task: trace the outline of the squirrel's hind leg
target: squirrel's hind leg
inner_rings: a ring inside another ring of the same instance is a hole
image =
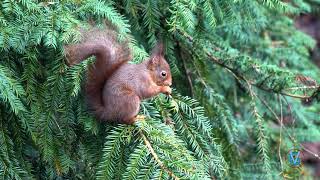
[[[137,116],[140,109],[140,104],[141,100],[140,99],[132,89],[127,85],[118,85],[116,84],[120,82],[115,82],[109,81],[109,87],[111,86],[112,87],[114,83],[116,87],[116,88],[111,89],[107,88],[105,88],[103,96],[103,100],[108,113],[109,115],[110,113],[110,118],[108,119],[113,119],[117,120],[117,122],[125,124],[133,124],[135,121],[135,117]]]
[[[136,120],[136,118],[140,109],[140,99],[138,96],[134,95],[126,95],[121,98],[122,100],[122,106],[123,106],[121,111],[126,113],[123,113],[122,116],[122,122],[126,124],[133,124]]]

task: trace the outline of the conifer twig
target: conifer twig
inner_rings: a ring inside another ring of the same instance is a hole
[[[173,172],[169,170],[159,158],[152,147],[150,142],[149,141],[143,133],[142,131],[139,131],[140,134],[143,139],[145,144],[153,157],[161,168],[162,169],[168,173],[169,175],[170,176],[174,178],[175,180],[179,180],[180,178],[176,176]]]

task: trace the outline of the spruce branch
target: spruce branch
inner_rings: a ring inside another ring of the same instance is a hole
[[[234,74],[239,78],[236,79],[242,79],[240,80],[246,81],[251,85],[252,85],[264,91],[272,93],[278,93],[287,96],[300,99],[312,99],[318,95],[320,91],[320,86],[318,86],[314,89],[317,89],[313,94],[309,96],[292,94],[284,92],[279,92],[271,88],[266,88],[249,80],[246,80],[245,76],[241,74],[235,69],[232,68],[227,65],[222,61],[216,57],[212,55],[209,51],[205,50],[204,50],[206,55],[215,63],[226,69]],[[177,30],[181,35],[188,39],[189,42],[192,43],[194,42],[193,38],[185,32],[180,31],[182,30]],[[221,51],[222,50],[218,48],[214,48],[214,50],[219,51]],[[252,67],[255,68],[257,67]]]
[[[154,149],[153,149],[151,144],[141,130],[140,129],[139,133],[141,137],[142,137],[147,148],[152,155],[153,157],[161,168],[162,169],[165,171],[172,177],[176,180],[179,180],[180,178],[174,174],[171,170],[169,170],[159,158],[157,154],[155,153]]]
[[[248,86],[249,93],[251,97],[251,104],[253,112],[253,114],[256,120],[257,126],[257,138],[258,150],[262,157],[262,159],[264,162],[264,166],[267,173],[271,171],[270,162],[270,158],[268,155],[269,151],[267,139],[263,125],[262,121],[264,121],[259,113],[255,103],[255,93],[252,88],[251,83],[250,85],[248,81],[246,81],[246,83]]]

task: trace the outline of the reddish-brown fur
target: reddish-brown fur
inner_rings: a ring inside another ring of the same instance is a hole
[[[154,50],[149,59],[139,64],[131,64],[127,63],[131,58],[130,52],[126,44],[118,44],[113,31],[107,30],[101,30],[93,28],[92,30],[82,32],[83,37],[80,43],[65,46],[67,60],[70,65],[76,64],[91,56],[96,56],[96,61],[89,69],[86,87],[86,93],[89,109],[93,110],[98,119],[104,121],[130,124],[134,123],[136,117],[139,111],[141,100],[152,97],[160,93],[171,94],[171,75],[169,66],[164,58],[162,45],[160,43]]]

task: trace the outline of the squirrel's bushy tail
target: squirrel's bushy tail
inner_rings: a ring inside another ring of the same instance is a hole
[[[125,63],[131,59],[131,54],[129,49],[126,43],[119,43],[116,39],[116,35],[114,31],[104,29],[104,30],[94,28],[89,31],[83,31],[82,34],[83,35],[82,39],[79,44],[68,45],[65,47],[67,60],[70,65],[79,63],[87,58],[91,56],[95,56],[96,60],[89,68],[87,79],[86,88],[86,98],[90,108],[100,120],[104,120],[106,116],[104,109],[105,105],[102,98],[104,85],[108,79],[121,65]]]

